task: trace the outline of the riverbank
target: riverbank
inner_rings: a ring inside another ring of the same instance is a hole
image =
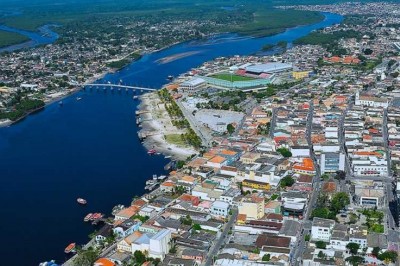
[[[149,150],[154,149],[158,152],[166,156],[170,156],[174,160],[184,160],[190,156],[198,153],[195,149],[179,141],[180,135],[186,132],[184,129],[179,129],[171,124],[172,123],[168,113],[165,108],[165,106],[161,101],[157,93],[155,92],[145,94],[140,97],[141,102],[138,108],[139,112],[143,114],[140,115],[142,129],[140,133],[148,135],[143,142],[144,147]]]
[[[80,91],[82,89],[78,87],[73,87],[75,88],[70,89],[65,92],[58,92],[51,94],[46,95],[46,99],[43,99],[45,105],[39,108],[33,109],[25,113],[25,114],[14,121],[10,120],[6,120],[0,121],[0,128],[3,127],[7,127],[15,124],[23,120],[30,115],[44,109],[48,106],[56,102],[58,102]],[[87,79],[84,83],[84,84],[88,84],[92,83],[97,80],[104,78],[104,76],[111,72],[107,71],[103,72],[103,73],[96,75],[91,78]]]

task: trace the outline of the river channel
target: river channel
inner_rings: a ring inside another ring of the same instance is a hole
[[[168,161],[161,156],[148,156],[137,137],[137,127],[135,123],[135,112],[138,102],[132,99],[133,93],[122,90],[91,90],[87,89],[63,100],[63,106],[52,104],[12,126],[0,129],[0,201],[2,205],[2,220],[0,220],[0,231],[3,243],[0,253],[4,265],[37,265],[41,261],[54,259],[58,262],[65,261],[64,248],[71,242],[82,244],[88,241],[88,235],[95,229],[82,221],[88,212],[102,212],[108,214],[116,204],[129,204],[133,196],[144,194],[144,182],[154,174],[162,174],[164,166]],[[309,33],[313,30],[339,23],[343,19],[340,15],[324,13],[326,19],[316,24],[296,27],[276,35],[263,38],[252,38],[229,34],[215,36],[206,40],[192,41],[176,45],[161,51],[145,55],[139,60],[115,73],[106,75],[100,82],[120,82],[149,87],[158,88],[167,82],[167,75],[178,75],[209,60],[220,56],[245,55],[256,53],[266,44],[272,44],[282,41],[290,42]],[[181,57],[163,64],[161,59],[182,53],[188,53],[186,57]],[[76,203],[76,197],[82,197],[88,200],[87,206],[81,206]],[[77,102],[76,97],[83,98]]]

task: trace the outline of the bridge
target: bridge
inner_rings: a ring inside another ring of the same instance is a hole
[[[93,83],[94,84],[88,83],[90,84],[70,84],[72,85],[82,87],[99,87],[108,88],[106,87],[115,88],[119,88],[136,90],[151,91],[156,91],[157,89],[150,88],[144,87],[133,86],[117,84],[105,83],[107,84]]]

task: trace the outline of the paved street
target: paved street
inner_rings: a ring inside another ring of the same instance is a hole
[[[204,146],[210,146],[211,144],[211,140],[210,136],[207,136],[207,134],[203,134],[203,130],[198,124],[199,122],[195,120],[194,116],[189,112],[187,110],[182,104],[181,102],[177,100],[176,102],[179,107],[184,115],[188,121],[191,127],[195,132],[201,139]]]
[[[236,220],[238,214],[238,210],[234,208],[233,210],[232,208],[232,214],[230,217],[228,222],[226,223],[222,233],[218,239],[217,240],[211,247],[208,254],[207,253],[207,258],[203,264],[202,265],[208,266],[213,264],[213,257],[217,255],[219,250],[226,239],[227,236],[233,224]]]

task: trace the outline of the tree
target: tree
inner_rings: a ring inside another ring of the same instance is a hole
[[[276,150],[276,151],[280,153],[280,154],[286,158],[291,157],[292,155],[292,153],[286,148],[283,147]]]
[[[376,257],[378,257],[381,249],[379,248],[381,247],[374,247],[371,253],[373,255]]]
[[[367,55],[371,55],[373,52],[374,51],[368,48],[364,50],[364,54]]]
[[[192,228],[197,231],[198,231],[202,230],[201,226],[198,224],[193,224]]]
[[[183,167],[185,164],[185,162],[180,160],[176,162],[176,168],[179,169],[183,168]]]
[[[96,250],[92,248],[90,249],[85,250],[83,249],[78,249],[77,251],[77,255],[76,259],[74,259],[73,263],[74,265],[85,266],[91,266],[96,260],[99,255],[99,252]]]
[[[358,251],[360,247],[359,244],[351,242],[347,244],[346,246],[347,250],[348,248],[350,252],[352,255],[357,255]]]
[[[351,257],[347,257],[346,260],[348,262],[352,265],[355,266],[361,265],[362,264],[364,260],[363,257],[359,256],[349,256]]]
[[[227,131],[230,135],[233,134],[234,130],[235,132],[235,128],[231,123],[227,125]]]
[[[326,249],[326,243],[322,241],[317,241],[315,244],[317,248],[322,249]]]
[[[387,251],[386,251],[378,255],[378,259],[382,261],[388,260],[389,261],[394,263],[395,261],[396,263],[397,257],[397,253],[394,251],[389,250]]]
[[[284,177],[283,177],[280,182],[280,186],[283,187],[288,187],[292,186],[295,182],[296,181],[292,178],[293,177],[289,175]]]
[[[336,174],[335,179],[342,180],[344,180],[346,176],[346,173],[343,171],[340,170],[336,172]]]
[[[324,252],[320,251],[319,250],[318,256],[317,254],[318,258],[324,259],[326,256],[326,254]]]
[[[139,250],[136,250],[134,253],[134,257],[137,264],[139,265],[143,264],[146,260],[146,256]]]
[[[347,205],[351,203],[350,202],[349,196],[347,193],[343,192],[337,192],[333,197],[331,203],[331,210],[337,213]]]
[[[310,237],[311,238],[309,234],[308,234],[306,235],[305,236],[305,241],[310,241]]]
[[[190,216],[188,215],[184,218],[185,217],[181,217],[181,222],[186,225],[192,225],[193,222]]]
[[[262,257],[262,261],[267,261],[265,262],[270,261],[270,254],[266,254]]]

